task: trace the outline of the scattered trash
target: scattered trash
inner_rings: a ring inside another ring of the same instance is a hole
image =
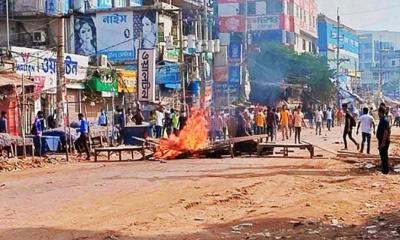
[[[241,223],[243,224],[236,225],[232,227],[231,227],[233,231],[239,231],[246,227],[250,227],[254,225],[251,223]]]
[[[367,203],[363,204],[366,206],[364,207],[370,208],[374,208],[375,206],[371,204]]]

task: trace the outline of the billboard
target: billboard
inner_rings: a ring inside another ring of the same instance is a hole
[[[225,17],[219,17],[219,32],[244,32],[245,24],[244,25],[245,20],[244,16],[229,16]]]
[[[219,83],[226,83],[228,80],[228,67],[226,66],[222,66],[224,67],[214,67],[213,77],[214,82]]]
[[[145,12],[135,12],[133,15],[133,32],[134,46],[136,50],[142,48],[150,49],[156,47],[158,42],[157,35],[157,31],[158,29],[156,19],[156,11],[147,11]]]
[[[241,75],[241,67],[239,66],[234,65],[230,65],[228,68],[228,80],[229,84],[238,84],[240,83]]]
[[[272,30],[279,29],[280,25],[279,24],[279,16],[277,15],[265,15],[261,16],[249,16],[248,19],[248,27],[250,31],[257,31]]]
[[[97,49],[98,47],[97,54],[107,55],[108,60],[113,62],[122,61],[132,61],[135,55],[134,53],[133,36],[133,17],[132,12],[114,12],[112,13],[97,13],[96,17]]]
[[[74,19],[74,39],[75,53],[81,55],[88,56],[92,56],[96,55],[97,51],[97,39],[95,22],[95,18],[86,14],[85,16],[76,16]]]
[[[42,50],[19,47],[13,47],[11,48],[16,64],[16,73],[22,75],[32,77],[36,84],[36,91],[53,89],[55,92],[57,73],[57,61],[55,52]],[[73,80],[85,80],[87,76],[88,61],[88,57],[71,54],[64,54],[64,62],[65,78]]]
[[[34,49],[19,47],[12,47],[11,50],[15,59],[16,63],[16,72],[19,74],[23,74],[26,76],[45,76],[56,77],[57,69],[57,65],[56,52],[48,51],[44,50]],[[73,80],[85,80],[87,76],[88,61],[88,57],[72,54],[65,53],[64,57],[65,71],[65,78]]]
[[[228,52],[228,56],[230,61],[241,61],[242,57],[242,44],[240,43],[230,43],[229,45]]]
[[[151,102],[155,101],[155,84],[156,56],[156,49],[139,49],[138,52],[138,95],[139,101]]]
[[[92,15],[76,16],[74,19],[74,39],[75,53],[80,55],[89,56],[94,56],[98,54],[102,54],[107,55],[109,61],[113,62],[128,61],[136,60],[137,51],[141,48],[155,48],[158,42],[157,35],[156,11],[151,11],[142,12],[109,12],[97,13],[97,16]]]

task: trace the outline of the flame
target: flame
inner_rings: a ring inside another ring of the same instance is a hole
[[[154,155],[155,159],[173,159],[185,153],[194,153],[205,148],[208,143],[208,123],[206,115],[203,110],[193,110],[184,128],[180,133],[178,137],[173,134],[167,139],[161,139]]]

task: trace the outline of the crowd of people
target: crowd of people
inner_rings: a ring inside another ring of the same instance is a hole
[[[389,109],[383,102],[375,113],[371,107],[364,107],[360,110],[345,103],[339,108],[322,105],[303,111],[302,106],[296,106],[291,109],[285,104],[277,108],[268,106],[254,106],[231,109],[208,111],[209,125],[209,141],[217,141],[235,137],[254,135],[265,135],[267,142],[276,140],[289,141],[294,134],[294,144],[302,144],[301,132],[304,127],[315,129],[315,135],[321,135],[324,130],[328,132],[335,127],[343,127],[343,136],[344,150],[348,150],[348,139],[352,142],[361,153],[371,154],[371,142],[372,134],[376,135],[382,160],[382,172],[388,173],[388,152],[390,141],[391,126],[400,127],[400,106]],[[148,129],[147,136],[154,138],[170,137],[172,134],[179,137],[179,132],[183,129],[187,121],[186,111],[177,111],[172,108],[168,109],[162,106],[155,107],[144,116],[140,106],[136,106],[133,110],[129,108],[125,111],[121,108],[117,108],[113,123],[119,131],[119,139],[123,139],[125,126],[146,124]],[[86,153],[88,159],[90,159],[89,143],[89,123],[81,112],[78,116],[79,124],[79,136],[75,142],[75,146],[80,156],[82,152]],[[56,111],[45,119],[43,111],[39,111],[32,125],[31,134],[38,138],[42,136],[44,128],[56,128]],[[98,126],[111,126],[105,110],[100,111],[97,121]],[[2,111],[0,117],[0,133],[7,133],[7,113]],[[354,138],[353,133],[355,127],[357,136],[361,132],[361,143]],[[379,119],[379,125],[374,125]],[[41,151],[41,146],[37,147]]]

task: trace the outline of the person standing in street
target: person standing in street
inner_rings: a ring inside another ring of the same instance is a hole
[[[259,109],[257,113],[255,118],[256,128],[256,135],[260,135],[263,134],[264,130],[265,122],[265,116],[262,110],[263,109]]]
[[[315,115],[316,129],[316,135],[321,135],[322,123],[323,116],[323,112],[322,112],[320,107],[317,107],[319,108],[315,111]]]
[[[389,172],[389,164],[388,151],[390,143],[390,128],[389,121],[386,115],[386,108],[382,107],[381,106],[378,110],[379,120],[380,118],[379,122],[376,136],[378,140],[378,148],[381,159],[382,165],[382,173],[384,174],[388,174]]]
[[[357,146],[357,150],[359,150],[360,146],[357,142],[352,136],[352,128],[356,126],[356,122],[354,118],[348,110],[348,105],[346,104],[342,104],[342,108],[343,112],[345,115],[345,125],[343,133],[344,147],[343,151],[344,150],[347,150],[347,135],[351,141]]]
[[[156,115],[156,124],[155,126],[156,138],[160,138],[163,137],[163,131],[164,113],[162,108],[161,106],[155,111]]]
[[[293,115],[294,121],[294,127],[295,139],[295,143],[301,144],[301,132],[302,124],[306,125],[305,124],[304,120],[304,116],[302,112],[301,113],[301,108],[299,105]]]
[[[286,105],[283,105],[282,110],[280,112],[280,124],[282,132],[282,141],[284,141],[286,136],[286,140],[290,139],[289,138],[288,132],[289,130],[289,111],[287,109]]]
[[[42,141],[43,127],[44,129],[43,123],[43,119],[44,115],[42,111],[38,111],[37,113],[37,117],[36,117],[32,126],[31,133],[31,134],[34,135],[35,154],[39,156],[42,156],[43,152]]]
[[[326,112],[326,122],[328,131],[330,131],[330,130],[332,126],[333,119],[332,116],[333,116],[332,114],[332,110],[329,106]]]
[[[84,148],[86,155],[86,160],[90,160],[89,140],[89,128],[87,120],[84,117],[82,113],[78,113],[78,118],[80,122],[80,127],[79,129],[80,135],[76,141],[75,142],[75,148],[77,149],[78,153],[78,157],[81,157],[82,153],[82,148]]]
[[[8,132],[7,125],[7,113],[4,111],[1,112],[0,121],[0,133],[6,133]]]
[[[98,125],[103,126],[107,126],[108,122],[107,114],[106,113],[104,109],[101,109],[100,116],[99,114],[98,121]]]
[[[375,135],[375,125],[373,117],[369,114],[368,115],[369,109],[367,108],[363,108],[363,115],[360,117],[358,125],[356,134],[358,135],[360,126],[361,126],[362,138],[360,153],[363,153],[364,145],[366,141],[367,143],[367,154],[370,154],[370,149],[371,133],[371,129],[373,126],[373,132]]]

